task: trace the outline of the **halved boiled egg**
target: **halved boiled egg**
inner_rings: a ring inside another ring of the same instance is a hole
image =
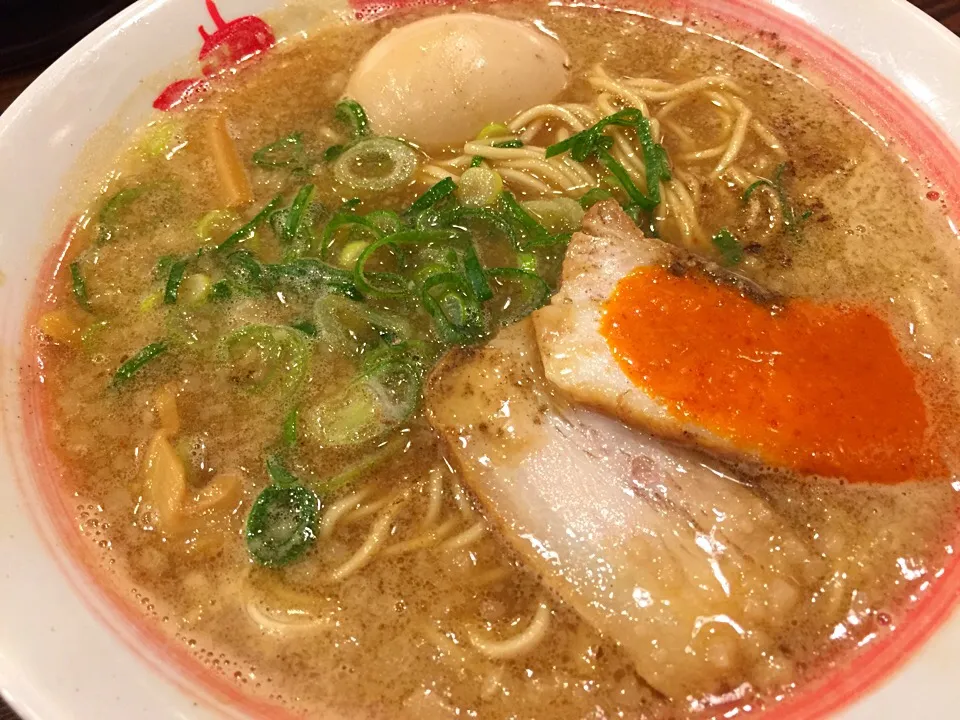
[[[348,83],[345,94],[363,105],[376,133],[402,138],[430,150],[459,145],[475,137],[489,123],[506,121],[524,109],[554,100],[568,84],[569,61],[566,52],[554,38],[526,23],[475,13],[464,13],[423,19],[393,31],[371,48],[357,66]]]

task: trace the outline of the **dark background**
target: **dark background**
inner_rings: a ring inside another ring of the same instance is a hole
[[[131,4],[131,0],[75,0],[54,2],[35,0],[0,0],[0,111],[6,108],[48,64],[75,42],[125,6]],[[927,12],[954,32],[960,34],[960,0],[909,0],[915,5]],[[0,720],[17,720],[17,716],[0,700]]]

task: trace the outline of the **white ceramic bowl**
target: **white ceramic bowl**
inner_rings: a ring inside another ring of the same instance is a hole
[[[101,126],[118,117],[130,129],[148,118],[151,98],[172,78],[172,67],[198,74],[189,62],[201,45],[194,28],[210,21],[203,0],[142,0],[84,39],[46,72],[0,117],[0,436],[0,691],[24,717],[46,720],[110,720],[275,716],[275,712],[244,704],[177,653],[160,646],[120,608],[127,601],[101,591],[74,558],[78,550],[72,508],[58,508],[41,489],[57,480],[32,443],[38,428],[18,382],[20,371],[36,360],[25,356],[25,326],[42,268],[71,208],[54,206],[62,185],[85,144]],[[931,178],[951,208],[957,206],[957,185],[952,176],[960,174],[960,40],[902,0],[626,0],[653,12],[671,14],[690,4],[751,28],[777,31],[790,48],[829,77],[845,99]],[[940,587],[893,642],[858,659],[857,672],[841,673],[771,717],[796,719],[830,715],[862,719],[956,717],[960,703],[960,614],[952,611],[960,588],[960,573],[953,569],[939,580]],[[285,4],[280,0],[219,0],[224,17],[264,13]],[[312,5],[332,5],[345,0],[313,0]]]

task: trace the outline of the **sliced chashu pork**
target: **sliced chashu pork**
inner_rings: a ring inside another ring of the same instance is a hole
[[[532,323],[528,319],[503,331],[485,347],[452,351],[430,376],[426,399],[430,421],[446,440],[463,476],[485,507],[488,516],[544,582],[598,630],[621,645],[641,677],[675,702],[730,692],[748,682],[765,687],[787,678],[789,662],[780,652],[775,639],[800,603],[800,587],[813,568],[806,549],[765,502],[736,480],[701,463],[698,459],[596,412],[565,403],[545,378]]]
[[[691,441],[730,457],[744,454],[734,443],[670,412],[666,405],[632,383],[620,367],[600,329],[603,306],[622,278],[638,267],[673,266],[678,272],[692,266],[738,284],[744,293],[762,303],[775,303],[775,296],[746,280],[727,272],[680,249],[658,240],[646,238],[615,201],[596,204],[585,217],[581,231],[572,237],[563,264],[561,286],[549,305],[533,315],[546,376],[570,398],[617,416],[625,422],[673,439]]]
[[[783,468],[798,474],[846,478],[852,482],[894,482],[947,476],[938,436],[918,388],[919,379],[880,309],[802,298],[778,299],[750,281],[661,241],[645,237],[614,201],[597,204],[585,217],[582,230],[572,237],[563,265],[561,290],[533,317],[547,377],[570,399],[603,410],[629,424],[668,438],[690,442],[723,456]]]

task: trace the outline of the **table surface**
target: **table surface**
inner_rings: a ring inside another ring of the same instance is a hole
[[[954,32],[960,35],[960,0],[908,0],[915,5],[928,13]],[[44,68],[40,67],[0,77],[0,111],[6,108],[32,81]],[[0,720],[17,720],[17,716],[0,699]]]

